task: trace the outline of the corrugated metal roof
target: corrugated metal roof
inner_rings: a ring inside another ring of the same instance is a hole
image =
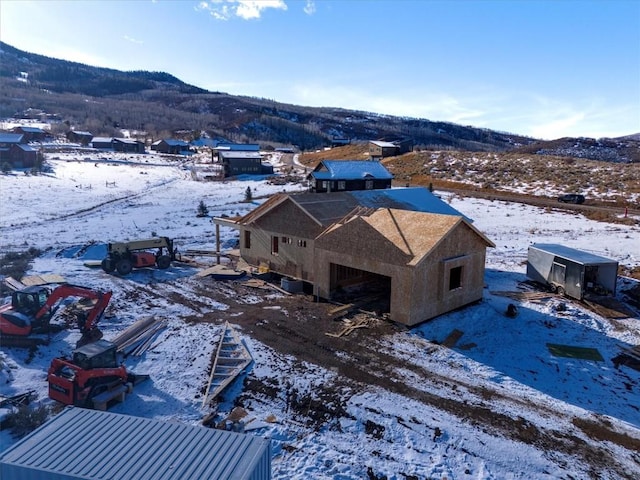
[[[605,264],[618,263],[617,261],[601,256],[562,245],[558,244],[533,244],[531,247],[547,252],[560,257],[574,261],[574,262],[586,265],[593,264]]]
[[[357,160],[348,160],[344,161],[334,160],[323,160],[310,175],[315,178],[321,180],[353,180],[369,178],[382,179],[392,179],[393,175],[378,161]]]
[[[209,479],[262,480],[270,479],[270,441],[249,435],[175,423],[164,422],[106,412],[70,407],[7,450],[0,456],[0,477],[5,478],[17,478],[18,471],[24,480],[39,478],[57,479],[126,480],[205,480]]]

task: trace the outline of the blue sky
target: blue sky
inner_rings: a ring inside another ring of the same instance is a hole
[[[329,106],[458,123],[549,139],[567,136],[612,137],[640,132],[640,0],[559,0],[553,1],[491,0],[379,0],[272,0],[246,1],[206,0],[50,1],[4,0],[0,1],[0,39],[16,48],[58,58],[117,69],[165,71],[188,83],[214,91],[267,98],[286,103],[311,106]]]

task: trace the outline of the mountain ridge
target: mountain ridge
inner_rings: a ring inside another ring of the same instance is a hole
[[[520,149],[549,151],[544,141],[527,136],[441,121],[396,116],[332,107],[308,107],[282,103],[274,100],[209,91],[183,82],[169,73],[138,70],[128,72],[63,60],[23,51],[0,41],[0,76],[1,96],[0,115],[7,117],[24,115],[27,110],[39,110],[55,115],[66,127],[90,131],[96,135],[116,135],[121,128],[142,132],[148,137],[190,136],[197,137],[203,130],[211,137],[237,142],[253,142],[269,145],[294,145],[303,150],[312,150],[331,145],[333,139],[340,138],[354,141],[411,139],[416,147],[430,149],[451,149],[473,151],[510,151]],[[631,135],[619,140],[614,139],[605,146],[599,147],[591,142],[588,149],[578,148],[588,158],[625,162],[640,160],[630,157],[628,144],[637,145],[637,135]],[[565,146],[559,154],[573,156],[571,146]]]

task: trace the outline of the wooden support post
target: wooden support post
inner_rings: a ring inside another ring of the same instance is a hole
[[[220,234],[220,228],[219,224],[216,224],[216,250],[217,256],[216,254],[216,259],[218,266],[220,263],[220,253],[221,249]]]

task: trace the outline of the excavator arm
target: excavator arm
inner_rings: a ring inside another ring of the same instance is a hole
[[[52,316],[55,311],[59,306],[59,302],[64,299],[70,297],[77,297],[95,300],[95,303],[84,319],[84,321],[80,321],[78,326],[83,335],[90,331],[95,329],[97,324],[107,307],[112,295],[112,291],[103,292],[92,290],[88,288],[80,286],[68,284],[63,284],[52,291],[47,300],[33,318],[37,321],[47,315]]]

